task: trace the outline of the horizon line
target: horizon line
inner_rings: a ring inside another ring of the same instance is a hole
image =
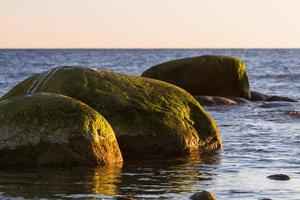
[[[237,49],[237,50],[242,49],[280,49],[300,49],[300,47],[218,47],[214,48],[210,47],[197,47],[193,48],[187,47],[173,47],[175,48],[169,47],[119,47],[70,47],[4,47],[0,47],[0,50],[27,50],[25,49],[31,50],[29,49],[36,50],[64,50],[62,49],[69,50],[77,49],[80,50],[86,50],[90,49],[101,50],[119,50],[125,50],[129,49],[136,50],[163,50],[169,50],[173,49],[184,50],[203,49],[212,50]]]

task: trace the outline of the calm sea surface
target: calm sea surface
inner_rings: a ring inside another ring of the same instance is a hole
[[[218,123],[223,138],[224,150],[213,155],[205,156],[193,155],[189,157],[172,160],[142,160],[125,162],[123,167],[107,168],[103,167],[91,168],[42,168],[0,169],[0,198],[31,199],[96,199],[100,198],[111,199],[117,196],[128,195],[143,199],[188,199],[193,193],[204,189],[214,192],[219,199],[258,199],[263,198],[300,200],[300,116],[291,116],[287,112],[293,110],[300,111],[300,104],[279,102],[275,103],[253,102],[248,104],[229,106],[205,107]],[[208,54],[223,54],[241,57],[245,61],[252,90],[300,99],[300,50],[254,50],[239,49],[213,50],[198,49],[180,50],[175,49],[157,50],[124,50],[91,50],[0,50],[0,96],[20,81],[31,75],[62,65],[76,65],[107,69],[128,74],[140,75],[144,70],[153,65],[173,59]],[[284,173],[291,177],[291,181],[276,181],[265,178],[273,173]]]

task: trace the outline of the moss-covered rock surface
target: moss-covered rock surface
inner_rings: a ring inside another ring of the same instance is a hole
[[[231,96],[242,97],[250,100],[250,92],[248,79],[244,62],[237,58],[227,56],[207,55],[203,56],[175,60],[160,64],[147,69],[142,75],[143,76],[168,82],[178,86],[184,89],[193,95],[220,96]]]
[[[221,138],[216,123],[190,94],[178,87],[164,82],[136,76],[132,76],[103,70],[96,70],[88,68],[78,67],[60,67],[41,74],[35,75],[22,82],[10,90],[2,99],[25,94],[32,94],[40,92],[57,93],[65,95],[81,101],[93,108],[103,115],[111,125],[115,132],[123,155],[142,156],[146,154],[166,155],[171,156],[186,153],[199,148],[202,150],[215,150],[221,148]]]
[[[122,161],[122,156],[116,138],[112,129],[106,120],[96,111],[85,104],[66,96],[55,94],[40,93],[31,95],[19,96],[6,99],[0,102],[0,166],[11,165],[16,165],[20,166],[27,165],[95,165],[114,164]]]

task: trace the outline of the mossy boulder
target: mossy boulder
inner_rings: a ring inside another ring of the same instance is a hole
[[[141,76],[164,81],[178,86],[184,89],[193,95],[217,96],[229,96],[242,97],[250,100],[250,92],[248,79],[244,62],[237,58],[227,56],[211,55],[206,55],[197,57],[187,58],[171,61],[154,66],[146,70]]]
[[[85,103],[103,115],[111,125],[117,137],[123,156],[132,156],[137,157],[149,154],[173,156],[186,153],[199,148],[202,150],[215,150],[221,148],[221,138],[217,126],[215,122],[192,96],[184,90],[176,86],[164,82],[137,76],[132,76],[103,70],[99,70],[81,67],[59,67],[44,73],[35,75],[25,80],[10,90],[2,99],[14,96],[42,92],[57,93],[72,97]]]
[[[9,98],[0,102],[0,166],[15,165],[19,166],[30,165],[96,165],[115,164],[122,161],[122,156],[116,138],[112,129],[106,120],[96,111],[85,104],[69,97],[63,96],[64,95],[40,93],[41,94],[28,95]]]

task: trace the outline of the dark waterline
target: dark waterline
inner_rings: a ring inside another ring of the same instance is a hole
[[[217,120],[223,139],[224,151],[205,157],[195,154],[190,157],[173,160],[159,160],[129,161],[124,163],[123,167],[107,168],[103,167],[91,168],[71,168],[7,169],[0,169],[0,198],[10,197],[30,198],[71,198],[112,198],[119,195],[130,195],[142,198],[153,199],[186,199],[198,190],[206,189],[215,193],[219,199],[256,199],[267,197],[274,199],[300,199],[300,123],[300,117],[289,115],[288,111],[294,110],[299,111],[300,107],[299,103],[269,103],[258,102],[243,105],[210,107],[206,107],[207,111]],[[246,63],[251,86],[255,90],[270,94],[285,95],[293,98],[300,99],[300,49],[294,49],[130,49],[46,49],[37,49],[25,50],[13,49],[15,50],[0,50],[0,96],[10,89],[15,84],[29,76],[61,65],[81,65],[106,69],[129,74],[138,75],[150,66],[173,59],[208,54],[223,54],[241,57]],[[275,173],[282,173],[287,174],[291,177],[290,181],[285,182],[270,180],[265,177]]]

